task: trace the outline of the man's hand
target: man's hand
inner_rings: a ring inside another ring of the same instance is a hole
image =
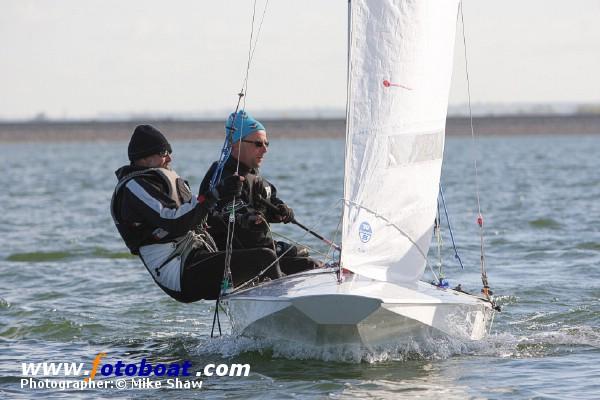
[[[263,230],[266,226],[266,221],[262,214],[254,212],[248,212],[246,213],[237,215],[236,218],[237,221],[243,229],[254,230]]]
[[[238,198],[241,196],[244,177],[233,175],[226,178],[217,186],[217,190],[219,194],[220,199],[229,200],[235,197]]]
[[[279,221],[284,223],[286,224],[292,222],[294,219],[294,214],[293,209],[284,204],[278,204],[277,207],[278,212],[276,216],[279,220]]]

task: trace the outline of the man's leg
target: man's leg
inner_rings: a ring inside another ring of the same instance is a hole
[[[182,296],[187,303],[203,299],[216,299],[219,293],[224,273],[225,259],[225,251],[211,253],[196,251],[189,255],[183,270],[182,283]],[[241,284],[255,277],[264,269],[275,261],[276,257],[275,252],[269,249],[261,248],[252,249],[234,250],[232,254],[230,267],[234,286]],[[263,275],[275,279],[281,276],[277,262]]]
[[[283,256],[279,261],[281,268],[282,272],[288,275],[298,273],[304,271],[322,267],[322,263],[309,257],[289,257]]]
[[[267,277],[271,279],[276,279],[285,275],[281,273],[279,264],[276,260],[277,257],[275,251],[267,248],[253,248],[251,249],[244,249],[234,250],[232,254],[231,267],[232,275],[235,286],[242,284],[256,276],[265,269],[269,267],[264,273],[262,277]],[[253,271],[250,275],[247,271]]]

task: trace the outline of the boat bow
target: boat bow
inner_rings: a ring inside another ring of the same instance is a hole
[[[336,270],[329,269],[313,271],[276,280],[227,296],[224,300],[231,318],[234,334],[252,337],[298,342],[311,345],[354,344],[370,347],[391,343],[396,344],[428,337],[447,335],[469,340],[478,340],[484,337],[491,325],[493,310],[487,300],[449,289],[443,289],[424,282],[406,286],[378,281],[353,274],[346,275],[343,282],[338,282]]]

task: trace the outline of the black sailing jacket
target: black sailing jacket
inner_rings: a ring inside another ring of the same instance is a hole
[[[241,208],[237,213],[261,213],[270,223],[279,221],[273,211],[256,201],[256,196],[260,196],[264,199],[268,200],[274,205],[285,204],[277,196],[277,190],[275,186],[259,175],[259,170],[250,168],[239,162],[239,175],[245,178],[242,188],[241,200],[245,203],[245,207]],[[237,222],[235,228],[233,248],[247,248],[264,247],[273,248],[273,240],[268,228],[264,223],[257,225],[250,224],[250,226]],[[220,202],[216,208],[215,213],[208,218],[209,230],[220,250],[225,250],[226,245],[227,221],[228,216],[225,211],[226,203]],[[230,156],[224,166],[221,178],[221,182],[236,172],[237,160]],[[208,191],[212,176],[217,166],[217,161],[211,165],[200,186],[199,193],[204,193]]]

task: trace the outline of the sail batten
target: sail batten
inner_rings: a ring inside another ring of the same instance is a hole
[[[342,263],[345,268],[374,279],[393,282],[416,282],[423,275],[435,216],[444,145],[445,123],[452,68],[458,0],[352,0],[350,14],[349,85],[347,119],[342,249]]]

